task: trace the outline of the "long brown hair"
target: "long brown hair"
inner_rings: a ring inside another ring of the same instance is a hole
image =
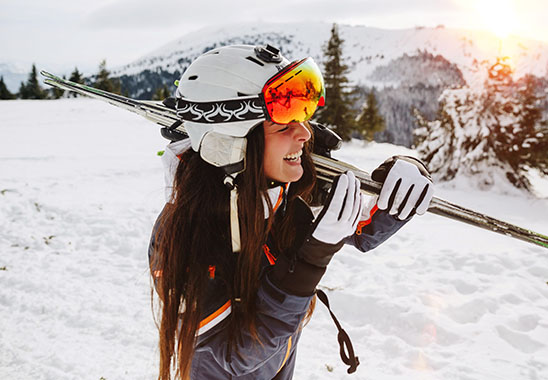
[[[209,266],[214,265],[221,271],[229,266],[235,255],[231,249],[229,192],[223,184],[223,173],[221,169],[208,164],[200,158],[199,154],[189,149],[181,157],[175,176],[172,203],[167,205],[159,221],[154,254],[158,272],[162,275],[156,279],[156,287],[160,300],[160,312],[159,337],[160,359],[159,380],[171,380],[171,363],[176,367],[175,378],[185,379],[189,378],[197,331],[207,284]],[[264,148],[264,129],[258,126],[247,136],[246,170],[237,177],[239,218],[241,239],[241,252],[237,254],[235,272],[224,274],[231,277],[228,283],[228,296],[233,300],[233,310],[230,321],[232,325],[228,330],[236,334],[243,329],[248,329],[258,341],[255,324],[256,300],[261,264],[262,246],[271,232],[279,253],[291,246],[295,235],[292,226],[292,203],[297,196],[309,198],[315,182],[315,171],[310,155],[310,144],[305,144],[302,157],[303,175],[299,181],[291,184],[287,199],[287,212],[277,220],[273,229],[274,217],[266,220],[263,199],[267,199],[268,215],[274,215],[267,193],[268,181],[264,174],[263,160]]]

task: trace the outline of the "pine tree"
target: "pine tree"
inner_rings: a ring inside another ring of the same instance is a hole
[[[33,63],[31,72],[26,83],[25,84],[21,83],[21,85],[19,93],[19,97],[23,99],[46,99],[48,96],[47,91],[43,90],[40,85],[38,80],[36,67]]]
[[[6,100],[15,99],[15,95],[10,92],[4,82],[3,76],[1,76],[0,79],[0,100]]]
[[[323,74],[325,82],[326,92],[326,106],[318,108],[317,121],[326,125],[333,129],[344,140],[350,140],[351,134],[355,127],[355,119],[351,109],[351,98],[352,92],[348,90],[348,84],[349,82],[347,78],[348,66],[343,63],[342,48],[344,41],[339,35],[337,24],[333,24],[330,39],[324,47],[323,52],[325,57]]]
[[[356,129],[363,137],[365,140],[372,141],[376,132],[380,132],[385,129],[385,125],[384,118],[380,114],[378,108],[377,101],[375,95],[372,90],[368,95],[366,101],[364,105],[361,113],[356,121]]]
[[[416,111],[419,128],[415,130],[417,150],[438,180],[450,180],[461,174],[476,178],[480,187],[489,188],[496,184],[501,179],[505,179],[518,188],[532,190],[527,174],[530,168],[538,169],[542,173],[548,175],[548,125],[543,119],[541,105],[543,88],[538,85],[533,76],[528,76],[515,83],[513,79],[511,67],[502,59],[498,59],[496,64],[489,67],[489,74],[482,91],[477,92],[467,87],[445,90],[440,99],[441,108],[437,120],[427,121]]]
[[[119,80],[110,78],[110,72],[106,68],[106,60],[102,60],[99,66],[99,69],[94,86],[99,89],[117,94],[121,94],[121,85]]]
[[[455,178],[458,171],[461,158],[456,149],[456,145],[461,142],[456,138],[462,136],[460,123],[457,124],[449,112],[455,108],[462,107],[464,103],[469,104],[467,90],[466,88],[461,91],[455,90],[443,92],[440,102],[440,107],[437,118],[432,121],[428,121],[415,107],[414,112],[418,126],[414,131],[416,149],[424,162],[428,164],[429,171],[433,174],[436,179],[442,181],[447,181]]]
[[[66,91],[57,87],[53,87],[49,89],[51,96],[51,98],[56,99],[60,99],[64,94],[65,92]],[[66,79],[66,77],[67,76],[63,75],[63,79]]]
[[[159,100],[161,101],[171,96],[173,96],[172,95],[166,84],[163,84],[163,85],[157,88],[152,97],[152,100]]]
[[[24,82],[21,82],[20,85],[19,90],[17,94],[17,97],[22,99],[26,99],[28,98],[26,86]]]
[[[70,81],[81,84],[84,84],[84,79],[82,75],[77,68],[76,66],[74,70],[71,74],[69,78]],[[76,93],[74,92],[69,92],[68,97],[76,97],[80,96]]]
[[[84,84],[84,79],[82,75],[79,71],[77,67],[76,66],[74,70],[71,74],[69,78],[70,81],[81,84]]]
[[[505,145],[500,151],[500,155],[506,160],[517,173],[526,172],[529,167],[539,169],[541,173],[548,175],[548,121],[543,120],[541,103],[546,93],[540,89],[537,78],[532,75],[526,75],[515,83],[516,90],[514,96],[513,107],[504,110],[516,118],[516,122],[512,126],[512,131],[501,132],[501,136],[497,136],[497,141],[504,141]],[[514,182],[519,182],[520,178],[512,174],[510,179]],[[522,186],[529,187],[528,181]]]

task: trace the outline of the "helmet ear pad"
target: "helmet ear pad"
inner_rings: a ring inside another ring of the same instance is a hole
[[[245,170],[245,160],[247,141],[246,137],[237,137],[231,136],[211,130],[204,134],[201,145],[199,150],[201,158],[208,163],[217,167],[224,169],[225,173],[234,177]]]
[[[229,137],[233,137],[238,138],[247,136],[254,129],[259,126],[262,126],[263,120],[249,120],[245,121],[241,121],[232,123],[223,123],[213,124],[197,123],[189,121],[182,122],[184,127],[191,140],[192,149],[197,152],[198,152],[208,143],[203,141],[206,134],[213,131],[219,134],[227,135]]]

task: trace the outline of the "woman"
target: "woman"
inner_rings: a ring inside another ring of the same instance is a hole
[[[187,379],[291,379],[295,365],[296,349],[305,317],[313,308],[315,289],[332,257],[347,242],[365,251],[378,245],[401,227],[413,212],[424,213],[431,199],[431,183],[424,168],[412,159],[402,158],[385,162],[374,174],[385,183],[375,208],[366,210],[359,183],[351,171],[339,176],[318,215],[314,217],[308,205],[315,183],[315,172],[311,157],[312,132],[307,122],[318,105],[323,105],[323,80],[315,63],[309,58],[289,63],[273,46],[258,47],[238,45],[215,49],[197,58],[182,75],[177,91],[177,111],[189,135],[189,139],[169,144],[163,159],[167,165],[168,201],[156,224],[149,252],[152,274],[161,303],[160,332],[160,380],[170,379],[172,362],[178,378]]]

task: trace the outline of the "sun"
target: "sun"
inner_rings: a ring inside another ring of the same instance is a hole
[[[517,16],[514,0],[477,0],[475,3],[476,8],[483,23],[485,28],[492,32],[501,39],[507,38],[508,36],[516,31],[517,21]]]
[[[500,38],[505,38],[516,29],[516,14],[513,0],[478,0],[477,5],[478,9],[481,13],[483,21],[486,27]]]

